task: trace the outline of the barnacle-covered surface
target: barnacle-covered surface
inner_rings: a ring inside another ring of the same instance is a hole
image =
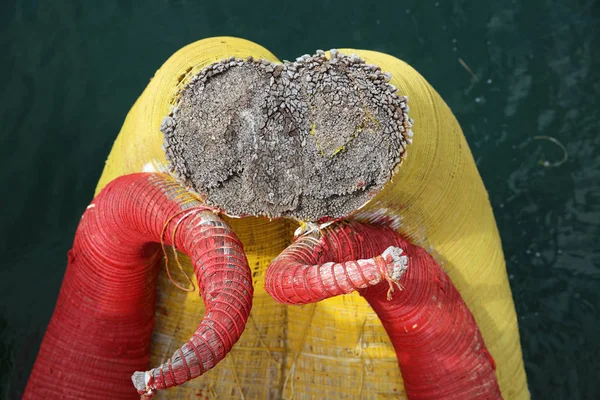
[[[356,55],[344,55],[333,49],[328,57],[324,51],[300,57],[294,62],[274,63],[265,59],[231,57],[207,66],[192,78],[182,90],[172,111],[163,121],[161,129],[165,137],[164,145],[171,172],[185,185],[201,195],[210,204],[232,215],[288,216],[307,221],[346,216],[363,205],[387,183],[402,160],[412,136],[406,97],[398,94],[396,88],[388,83],[392,76],[375,65],[368,65]]]

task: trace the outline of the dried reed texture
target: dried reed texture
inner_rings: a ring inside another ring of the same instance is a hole
[[[475,318],[488,348],[497,364],[498,383],[505,399],[528,400],[527,381],[522,360],[517,321],[501,246],[488,196],[462,131],[452,112],[432,86],[412,67],[395,57],[379,52],[355,49],[340,49],[339,54],[355,55],[391,74],[390,83],[403,95],[408,96],[415,134],[407,156],[391,181],[355,216],[365,221],[390,218],[397,222],[394,228],[411,242],[427,250],[448,274]],[[304,306],[288,306],[277,303],[264,290],[265,271],[270,262],[290,243],[298,223],[285,219],[268,220],[254,217],[225,218],[243,243],[252,273],[255,292],[251,321],[227,360],[198,378],[169,390],[157,392],[155,397],[180,399],[215,398],[223,399],[290,398],[297,400],[317,398],[405,398],[404,385],[398,369],[395,351],[383,326],[367,302],[356,292]],[[160,67],[130,111],[115,142],[97,187],[97,192],[120,175],[149,170],[168,171],[169,167],[163,147],[164,137],[160,130],[163,119],[176,106],[181,90],[207,66],[232,57],[245,60],[249,57],[281,63],[274,55],[262,46],[240,38],[216,37],[195,42],[179,50]],[[151,349],[152,363],[159,364],[166,360],[194,332],[198,317],[205,309],[202,299],[175,287],[163,272],[158,277],[156,322]],[[187,256],[181,254],[180,261],[187,273],[194,272]],[[171,258],[171,272],[184,279]]]
[[[207,371],[224,358],[243,331],[251,309],[253,289],[249,268],[241,244],[231,229],[215,214],[204,207],[177,183],[163,175],[142,173],[123,176],[110,183],[92,202],[83,216],[77,231],[59,298],[27,386],[24,399],[134,399],[139,397],[129,377],[134,371],[147,369],[150,359],[150,344],[154,323],[156,280],[161,257],[161,242],[174,246],[190,256],[207,311],[192,337],[164,364],[138,376],[135,382],[140,393],[151,394],[155,390],[181,384]]]
[[[389,227],[354,223],[334,224],[325,229],[321,238],[302,236],[274,260],[268,268],[265,283],[265,290],[279,301],[288,304],[303,304],[358,290],[373,308],[382,322],[394,346],[404,381],[406,393],[409,399],[428,400],[446,399],[457,400],[484,399],[502,399],[495,374],[496,366],[486,347],[474,318],[447,275],[425,250],[408,242]],[[394,291],[394,285],[401,289]]]

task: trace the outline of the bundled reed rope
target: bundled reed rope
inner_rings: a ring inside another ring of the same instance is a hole
[[[267,271],[266,290],[279,301],[289,304],[306,304],[358,290],[374,309],[384,326],[395,349],[409,399],[501,399],[495,373],[496,366],[486,347],[475,320],[447,275],[426,251],[409,243],[389,227],[367,224],[349,223],[334,225],[324,229],[321,237],[313,235],[301,237],[272,262]]]
[[[172,180],[156,174],[131,174],[112,181],[87,209],[78,228],[57,305],[40,350],[24,398],[98,399],[138,397],[130,379],[131,373],[148,368],[150,338],[154,325],[154,306],[161,241],[174,246],[191,255],[195,273],[206,305],[206,313],[190,339],[165,363],[150,371],[136,373],[134,382],[140,394],[150,395],[157,389],[166,389],[200,375],[217,364],[227,353],[241,335],[251,309],[253,290],[248,266],[241,243],[222,220],[186,192]]]

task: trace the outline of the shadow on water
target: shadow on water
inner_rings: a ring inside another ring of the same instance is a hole
[[[490,195],[501,234],[518,315],[529,386],[534,399],[599,399],[597,372],[600,368],[600,247],[600,191],[599,52],[600,2],[592,0],[549,0],[480,2],[476,0],[380,2],[369,3],[335,0],[308,2],[223,1],[209,3],[180,0],[108,0],[100,3],[68,1],[10,0],[0,3],[0,160],[0,187],[4,188],[0,203],[0,341],[0,396],[20,397],[56,299],[76,225],[91,196],[112,143],[127,112],[156,69],[177,49],[200,38],[219,35],[243,36],[265,46],[284,60],[321,48],[342,47],[366,48],[386,52],[408,61],[430,81],[454,111],[460,121]],[[531,139],[537,135],[553,136],[567,147],[569,161],[556,168],[543,168],[539,160],[560,160],[563,152],[551,142]]]
[[[8,398],[9,384],[11,376],[14,370],[14,349],[13,340],[14,334],[10,332],[8,322],[2,313],[0,313],[0,398]]]

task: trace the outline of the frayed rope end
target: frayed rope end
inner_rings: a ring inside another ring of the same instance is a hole
[[[400,247],[390,246],[383,252],[381,256],[376,257],[375,259],[380,268],[381,271],[384,278],[389,284],[389,288],[387,294],[387,298],[388,302],[392,299],[392,295],[394,291],[394,285],[400,290],[404,289],[399,281],[406,271],[408,267],[408,258],[406,255],[402,255],[403,251]],[[379,258],[381,261],[377,262]]]
[[[141,399],[150,399],[153,397],[154,391],[150,386],[152,379],[151,375],[147,372],[142,372],[138,371],[133,374],[131,378],[134,385],[138,392],[141,396]]]

